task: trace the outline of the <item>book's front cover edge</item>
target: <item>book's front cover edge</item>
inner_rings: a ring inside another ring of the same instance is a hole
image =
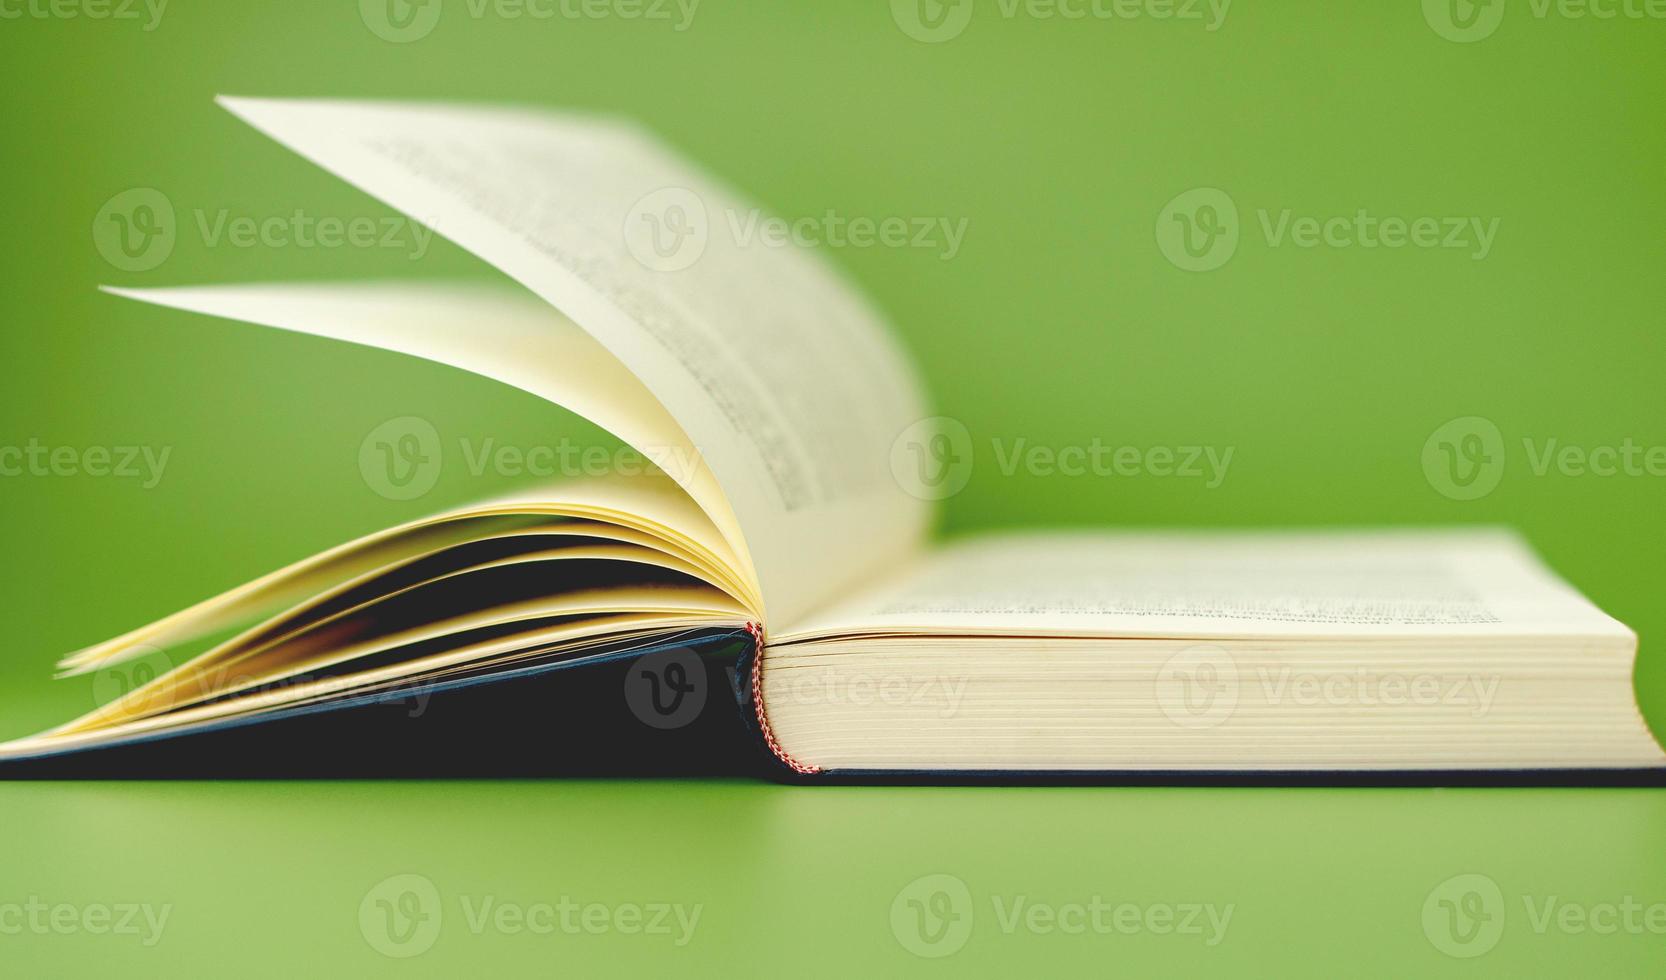
[[[708,676],[726,678],[718,690],[734,686],[734,678],[741,675],[741,651],[754,649],[752,635],[733,629],[705,629],[607,649],[568,659],[435,682],[415,682],[386,690],[313,704],[285,708],[250,717],[232,718],[184,730],[151,732],[95,744],[53,749],[0,759],[0,778],[55,778],[55,763],[80,764],[91,758],[154,748],[165,751],[168,746],[214,738],[225,733],[275,726],[313,717],[350,715],[356,711],[409,702],[415,693],[426,700],[525,681],[547,675],[575,672],[638,660],[672,648],[691,651],[708,663]],[[754,740],[744,726],[731,722],[749,747]],[[756,758],[748,758],[748,771],[759,769]],[[719,696],[714,703],[721,708],[726,700]]]

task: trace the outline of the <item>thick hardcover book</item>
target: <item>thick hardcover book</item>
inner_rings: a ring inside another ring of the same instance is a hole
[[[109,291],[150,303],[428,358],[523,389],[595,421],[647,461],[602,477],[537,487],[370,534],[63,658],[68,674],[158,662],[156,675],[77,720],[0,747],[0,773],[16,775],[486,775],[567,772],[768,772],[799,778],[1148,778],[1418,780],[1655,780],[1666,761],[1632,694],[1636,636],[1551,573],[1516,535],[1502,530],[1206,533],[1057,530],[928,541],[935,503],[965,484],[973,446],[929,411],[913,369],[873,306],[771,219],[634,127],[617,121],[523,110],[228,98],[225,106],[277,140],[488,261],[513,283],[276,284]],[[360,461],[396,497],[424,479],[433,429],[397,419]]]

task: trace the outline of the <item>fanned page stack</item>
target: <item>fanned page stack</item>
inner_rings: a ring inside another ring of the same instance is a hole
[[[1231,534],[1060,532],[992,535],[937,547],[927,541],[933,506],[895,475],[894,447],[928,415],[915,373],[877,313],[812,252],[721,235],[722,216],[748,211],[738,197],[629,125],[597,118],[488,108],[235,98],[223,104],[269,136],[486,260],[521,286],[267,285],[109,291],[150,303],[400,352],[494,378],[586,416],[659,464],[654,475],[570,483],[433,516],[343,545],[64,659],[67,672],[100,671],[149,652],[215,641],[205,651],[71,724],[0,747],[0,759],[35,759],[168,739],[362,703],[367,696],[413,684],[512,683],[532,667],[575,664],[715,632],[737,639],[740,713],[780,767],[805,774],[1633,770],[1666,765],[1632,695],[1635,635],[1553,576],[1515,536],[1503,531]],[[695,234],[696,261],[675,253]]]

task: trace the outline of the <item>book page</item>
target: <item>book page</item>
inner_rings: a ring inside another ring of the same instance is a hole
[[[1176,638],[1515,636],[1588,635],[1631,639],[1632,633],[1549,572],[1519,539],[1506,531],[1437,532],[1039,533],[980,536],[943,547],[863,594],[819,614],[773,644],[821,637],[878,633]]]
[[[139,289],[105,288],[106,292],[140,301],[378,348],[438,362],[516,387],[575,412],[621,439],[681,486],[719,529],[737,559],[736,573],[751,581],[755,576],[746,562],[743,537],[721,488],[685,432],[646,388],[592,337],[546,303],[506,286],[396,282],[376,283],[259,284]]]
[[[520,110],[241,98],[221,100],[228,108],[280,142],[486,260],[570,317],[619,359],[675,418],[718,480],[740,527],[772,622],[787,622],[915,550],[930,518],[927,505],[904,492],[889,473],[891,441],[924,414],[919,387],[905,359],[873,310],[814,254],[757,238],[738,240],[730,220],[753,212],[743,200],[630,126],[586,117]]]
[[[713,565],[732,566],[735,558],[709,517],[663,475],[572,480],[518,492],[382,530],[315,555],[241,585],[137,629],[73,653],[59,663],[70,674],[96,670],[142,654],[147,649],[172,647],[273,614],[347,581],[434,550],[474,540],[508,527],[525,526],[540,517],[566,517],[615,525],[658,538],[671,547],[692,554]],[[738,595],[755,617],[758,603],[752,594]]]

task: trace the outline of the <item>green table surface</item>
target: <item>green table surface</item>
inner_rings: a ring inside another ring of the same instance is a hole
[[[155,479],[64,472],[0,477],[0,737],[33,732],[90,708],[122,678],[49,679],[53,658],[349,537],[527,481],[450,462],[419,500],[381,497],[356,463],[366,435],[391,418],[423,417],[444,436],[525,447],[606,442],[594,427],[526,396],[428,364],[126,304],[93,287],[280,279],[495,277],[495,272],[441,239],[419,249],[405,226],[389,248],[233,240],[215,230],[242,219],[382,219],[389,212],[213,107],[214,93],[475,100],[599,108],[635,116],[783,216],[942,219],[964,230],[959,246],[824,248],[890,314],[943,412],[965,426],[978,454],[964,490],[942,504],[945,534],[1016,525],[1209,526],[1512,524],[1560,571],[1641,635],[1637,698],[1656,731],[1666,730],[1666,483],[1665,312],[1665,20],[1657,3],[1280,3],[1144,4],[747,3],[535,5],[455,0],[415,8],[350,2],[133,4],[0,2],[0,446],[167,452]],[[1038,957],[1053,971],[1228,975],[1661,975],[1666,964],[1666,795],[1648,790],[809,788],[743,782],[0,784],[0,971],[8,976],[253,974],[678,973],[1025,973]],[[1043,448],[1204,446],[1233,455],[1219,482],[1144,471],[1077,476],[999,462],[1018,442]],[[177,217],[171,253],[148,269],[106,258],[93,231],[102,207],[135,187],[160,191]],[[1176,250],[1174,213],[1224,198],[1236,214],[1237,246],[1192,260]],[[1472,228],[1457,247],[1366,247],[1358,216]],[[1424,449],[1496,429],[1484,484],[1458,484]],[[128,906],[168,916],[157,940],[110,928]],[[641,926],[660,908],[700,911],[686,940]],[[1301,245],[1287,220],[1342,218],[1344,238]],[[1231,914],[1218,934],[1177,928],[1193,908]]]
[[[1389,791],[807,788],[751,783],[39,784],[0,787],[6,817],[5,902],[150,907],[155,920],[136,917],[132,934],[89,935],[78,916],[63,934],[28,930],[0,938],[9,976],[51,976],[75,966],[87,975],[206,976],[246,963],[252,976],[452,976],[471,971],[545,975],[1030,975],[1043,963],[1048,973],[1292,976],[1659,976],[1666,961],[1666,797],[1654,792],[1397,790]],[[932,943],[907,901],[930,901],[943,874],[960,881],[947,909],[966,927]],[[1445,898],[1482,915],[1453,922],[1437,904]],[[650,931],[657,906],[668,906],[663,930]],[[642,909],[642,932],[631,932],[630,906]],[[1469,875],[1483,875],[1497,890],[1473,888]]]

